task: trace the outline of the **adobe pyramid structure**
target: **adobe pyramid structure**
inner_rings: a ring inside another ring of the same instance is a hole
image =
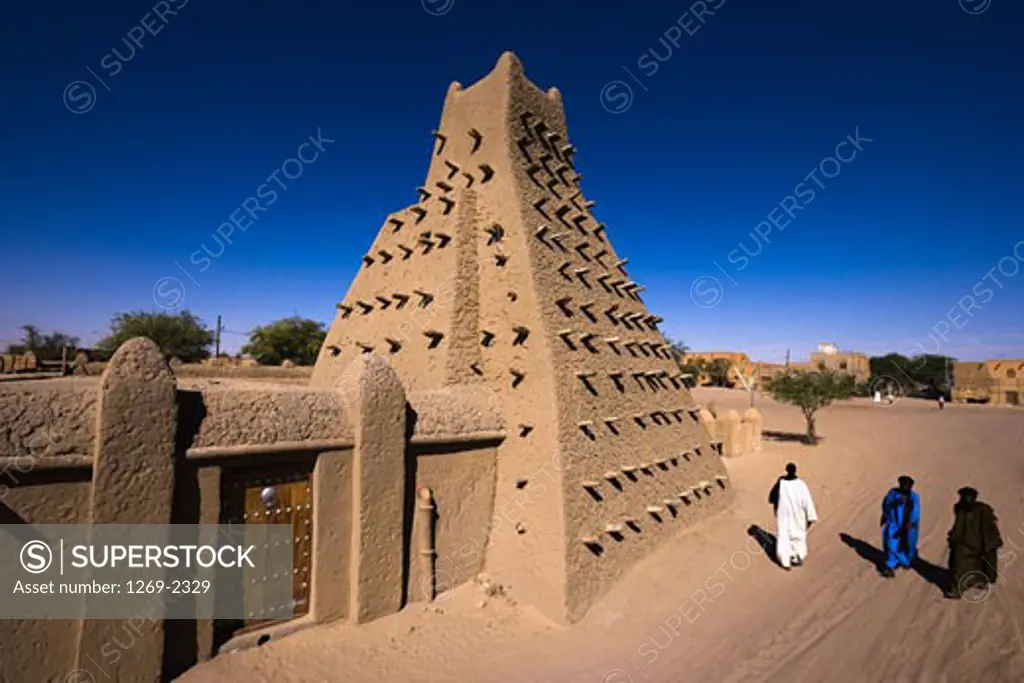
[[[494,516],[516,513],[517,523],[497,524],[486,545],[485,571],[549,617],[563,623],[575,621],[639,559],[683,528],[728,506],[733,497],[719,453],[699,419],[699,411],[657,325],[663,320],[649,312],[605,228],[582,193],[559,90],[542,91],[526,78],[518,57],[506,51],[492,72],[466,89],[456,82],[449,86],[420,202],[388,215],[331,325],[311,379],[313,386],[332,388],[355,355],[372,352],[387,358],[410,391],[474,384],[489,387],[509,427],[499,451]]]

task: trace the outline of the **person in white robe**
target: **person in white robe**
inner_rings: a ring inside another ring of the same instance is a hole
[[[770,492],[769,501],[775,508],[776,520],[776,555],[781,566],[788,571],[791,566],[801,566],[808,555],[807,534],[809,528],[818,519],[812,496],[806,483],[797,477],[797,469],[795,463],[788,463],[786,467],[786,475],[779,478]]]

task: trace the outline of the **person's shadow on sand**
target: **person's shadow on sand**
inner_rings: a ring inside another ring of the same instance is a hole
[[[776,536],[756,524],[752,524],[747,531],[748,535],[755,539],[765,552],[768,558],[776,565],[780,566],[777,558],[776,547]]]
[[[948,569],[932,564],[919,556],[911,563],[911,567],[921,578],[935,586],[944,593],[948,591],[950,580]],[[885,563],[885,553],[880,549],[860,539],[855,538],[845,533],[841,533],[840,538],[846,545],[850,547],[863,559],[873,564],[880,576]]]

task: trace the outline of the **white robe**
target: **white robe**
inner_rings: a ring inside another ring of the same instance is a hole
[[[807,534],[808,522],[817,522],[817,513],[809,489],[804,481],[800,479],[787,480],[782,478],[779,482],[779,493],[777,515],[776,542],[777,558],[783,567],[789,567],[793,558],[797,558],[801,562],[807,557]]]

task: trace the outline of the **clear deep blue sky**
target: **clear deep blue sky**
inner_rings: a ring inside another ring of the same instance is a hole
[[[118,310],[159,310],[153,296],[174,297],[175,277],[184,285],[182,306],[235,332],[293,313],[329,321],[387,213],[414,202],[427,168],[446,87],[455,79],[467,86],[490,70],[503,50],[516,51],[535,84],[561,89],[585,191],[633,277],[647,286],[647,306],[665,317],[664,330],[695,348],[748,350],[757,360],[803,359],[822,340],[865,352],[929,350],[969,359],[1024,354],[1024,230],[1019,209],[1024,183],[1024,68],[1021,55],[1024,9],[1018,0],[779,0],[708,0],[702,24],[688,2],[413,0],[371,2],[147,1],[5,3],[0,10],[0,69],[3,75],[0,148],[0,343],[16,341],[23,323],[70,332],[93,344]],[[317,131],[335,141],[250,225],[215,260],[189,263],[203,245],[218,253],[211,234]],[[826,162],[813,179],[804,178],[859,128],[862,149],[840,148],[846,163]],[[777,223],[759,249],[751,235],[770,215]],[[227,333],[223,345],[235,351],[245,337]],[[789,195],[792,220],[777,207]]]

